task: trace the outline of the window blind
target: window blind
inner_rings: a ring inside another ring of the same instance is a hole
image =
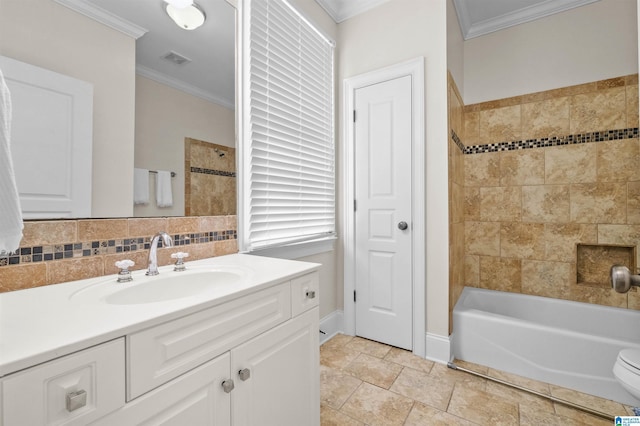
[[[248,146],[244,150],[247,179],[244,190],[245,231],[242,236],[244,249],[248,251],[335,236],[335,182],[333,96],[333,44],[324,37],[284,0],[251,0],[249,15],[249,49],[248,86],[249,106],[248,113],[249,131]]]

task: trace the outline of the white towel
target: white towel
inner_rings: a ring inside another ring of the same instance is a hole
[[[10,136],[11,130],[12,108],[9,89],[8,89],[1,70],[0,71],[0,201],[0,253],[4,253],[16,251],[19,247],[22,236],[23,225],[22,216],[18,192],[15,180],[15,176],[10,147]]]
[[[145,169],[134,168],[134,205],[143,204],[148,204],[150,199],[149,190],[149,170]]]
[[[158,207],[171,207],[173,204],[172,196],[171,177],[171,172],[167,171],[157,171],[156,190],[156,199]]]

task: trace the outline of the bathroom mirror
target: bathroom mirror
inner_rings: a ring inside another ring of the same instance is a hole
[[[167,3],[160,0],[133,2],[129,0],[88,0],[98,6],[149,31],[136,40],[136,94],[134,167],[151,171],[149,175],[149,203],[135,205],[133,215],[137,217],[235,214],[235,8],[225,0],[198,0],[197,4],[204,13],[205,21],[202,26],[193,30],[182,29],[170,19],[166,11]],[[158,175],[152,171],[163,170],[174,172],[175,176],[171,180],[173,207],[158,208],[155,198],[155,189]],[[197,146],[192,140],[200,141]]]
[[[3,0],[2,22],[11,23],[1,30],[0,54],[66,75],[79,74],[78,78],[94,85],[93,162],[92,217],[138,217],[235,214],[235,9],[233,0],[196,0],[206,19],[202,26],[193,30],[181,29],[166,13],[167,2],[159,0]],[[118,195],[133,192],[133,167],[149,170],[149,203],[133,206]],[[158,170],[175,172],[171,185],[173,202],[171,207],[161,208],[156,207],[155,187]],[[185,205],[189,198],[205,206],[219,208],[210,211]],[[108,96],[110,103],[102,102]]]

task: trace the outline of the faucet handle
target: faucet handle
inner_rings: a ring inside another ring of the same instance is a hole
[[[176,259],[178,259],[177,260],[174,267],[174,271],[183,271],[186,269],[183,258],[189,257],[189,253],[183,252],[179,252],[171,254],[171,258]]]
[[[119,283],[132,281],[131,273],[128,269],[129,267],[134,266],[135,262],[128,259],[123,260],[115,262],[115,266],[120,269],[118,276],[117,282]]]

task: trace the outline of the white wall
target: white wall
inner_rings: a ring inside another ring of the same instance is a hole
[[[135,40],[121,33],[49,0],[2,0],[0,15],[0,54],[31,64],[92,83],[94,88],[93,127],[93,152],[92,167],[92,217],[132,216],[133,189],[132,184],[133,168],[135,61]]]
[[[448,178],[447,145],[447,14],[445,1],[393,0],[339,24],[339,69],[338,78],[341,83],[346,78],[421,56],[425,57],[426,143],[426,234],[415,238],[426,238],[427,255],[425,261],[427,287],[426,292],[426,332],[448,337],[448,198],[446,182]],[[337,291],[343,293],[343,282],[339,279]],[[343,187],[343,176],[339,176],[338,188]],[[341,277],[342,269],[336,272]]]
[[[464,90],[462,94],[466,105],[541,91],[631,74],[638,73],[637,7],[636,0],[602,0],[594,3],[466,41],[464,45]]]
[[[464,41],[454,5],[453,0],[447,0],[447,66],[453,78],[460,93],[464,93]]]
[[[134,216],[139,217],[164,216],[184,216],[185,185],[184,138],[187,137],[231,147],[235,147],[235,111],[188,94],[152,80],[138,75],[136,79],[135,167],[152,170],[168,170],[176,172],[176,177],[172,179],[173,199],[173,208],[157,208],[153,191],[149,205],[137,205],[134,209]],[[150,184],[154,188],[154,178],[150,177]]]

